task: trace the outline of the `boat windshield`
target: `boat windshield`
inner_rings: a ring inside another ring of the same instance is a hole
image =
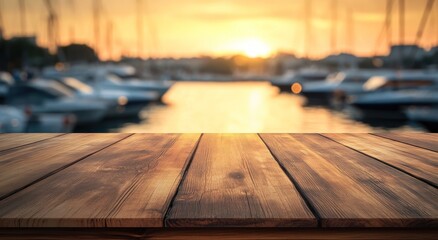
[[[408,89],[426,87],[435,85],[436,83],[433,79],[425,78],[420,78],[398,79],[390,79],[382,77],[374,77],[365,83],[364,88],[367,91],[372,91],[388,89]]]
[[[67,77],[63,78],[63,83],[79,92],[87,94],[91,94],[93,92],[93,88],[90,86],[82,82],[75,78],[71,77]]]
[[[373,91],[381,87],[387,83],[387,78],[379,76],[375,77],[373,77],[368,80],[363,86],[364,90],[369,91]]]
[[[106,78],[107,78],[107,80],[113,83],[117,84],[121,84],[123,80],[121,78],[114,74],[108,74]]]
[[[346,74],[341,72],[336,74],[331,74],[327,77],[327,81],[331,83],[339,83],[343,81],[344,81],[344,80],[346,76]]]
[[[31,84],[38,88],[49,93],[58,97],[72,97],[75,95],[74,92],[69,89],[58,82],[45,80],[37,80],[39,81],[35,81]]]

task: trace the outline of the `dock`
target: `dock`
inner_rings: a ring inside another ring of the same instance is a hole
[[[331,239],[380,238],[384,237],[434,239],[438,234],[438,134],[422,133],[338,134],[134,134],[114,133],[102,134],[83,133],[79,134],[0,134],[0,238],[60,238],[67,236],[74,238],[191,238],[195,236],[226,238],[292,238],[299,239],[318,238]]]

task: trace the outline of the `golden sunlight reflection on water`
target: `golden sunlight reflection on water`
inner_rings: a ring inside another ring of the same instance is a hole
[[[258,132],[281,133],[322,132],[373,132],[381,130],[350,119],[344,113],[329,110],[325,108],[306,108],[302,106],[304,100],[300,97],[289,94],[279,94],[276,88],[265,82],[242,82],[230,83],[208,82],[180,82],[175,84],[165,96],[164,99],[167,105],[158,105],[146,108],[142,113],[143,120],[139,123],[126,125],[117,131],[124,132],[185,133],[192,132],[215,133],[254,133]],[[408,126],[401,130],[412,130]]]

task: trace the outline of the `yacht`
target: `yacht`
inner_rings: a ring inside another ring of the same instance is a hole
[[[437,100],[435,107],[429,108],[408,108],[406,112],[408,119],[419,123],[427,129],[428,131],[436,133],[438,132],[438,102]]]
[[[7,95],[10,88],[11,87],[13,86],[15,82],[13,78],[10,73],[4,72],[0,72],[0,104],[3,103]]]
[[[305,83],[320,81],[321,81],[325,80],[328,76],[329,72],[325,70],[313,69],[305,69],[297,72],[291,71],[287,72],[282,76],[271,80],[272,85],[276,86],[281,90],[279,91],[287,92],[291,92],[291,87],[294,83],[298,83],[302,85]]]
[[[74,115],[76,123],[79,125],[99,122],[103,119],[108,109],[108,105],[102,102],[97,102],[84,99],[79,99],[74,97],[75,95],[73,92],[59,84],[53,82],[37,79],[23,85],[18,85],[11,88],[7,97],[6,101],[8,104],[27,109],[34,114],[69,114]]]
[[[398,76],[382,77],[382,76],[370,78],[364,85],[364,94],[357,95],[351,99],[351,105],[357,108],[364,110],[372,109],[375,110],[402,110],[409,106],[427,106],[433,104],[438,98],[436,89],[438,88],[438,79],[436,75],[432,74],[405,74]]]
[[[25,132],[27,124],[27,119],[26,115],[23,111],[18,108],[10,106],[2,105],[0,105],[0,133],[20,133]]]
[[[130,91],[117,89],[95,88],[73,77],[58,77],[53,79],[76,93],[77,98],[108,102],[109,108],[106,117],[123,117],[138,116],[138,113],[148,104],[156,100],[157,94],[153,92]]]
[[[353,70],[350,70],[348,71],[344,71],[334,74],[329,75],[326,79],[322,81],[318,81],[303,83],[302,87],[302,91],[297,93],[306,97],[308,101],[323,104],[330,104],[334,102],[344,102],[349,95],[355,94],[363,92],[363,86],[367,80],[376,75],[381,75],[386,73],[383,71]]]
[[[139,91],[150,96],[154,96],[155,97],[154,101],[159,101],[170,88],[172,84],[168,82],[160,82],[146,81],[135,79],[125,80],[114,74],[105,73],[103,74],[98,74],[92,77],[91,80],[92,84],[97,88],[102,89],[117,90],[121,90],[134,92],[135,91]]]

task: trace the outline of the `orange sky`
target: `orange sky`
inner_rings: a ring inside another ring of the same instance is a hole
[[[144,47],[143,56],[163,57],[168,56],[177,57],[207,55],[228,55],[238,53],[265,56],[280,51],[294,52],[301,56],[305,54],[304,13],[304,0],[156,0],[143,0],[144,23],[143,27],[144,37]],[[350,50],[359,55],[369,55],[375,52],[375,42],[384,22],[385,0],[338,0],[338,16],[337,49],[331,49],[330,44],[331,9],[330,4],[332,0],[312,0],[312,35],[310,56],[319,57],[330,53]],[[102,58],[107,58],[106,33],[108,19],[112,20],[114,25],[113,38],[113,55],[116,59],[122,54],[134,56],[138,53],[136,28],[136,0],[102,0],[105,13],[101,19],[99,52]],[[60,43],[65,44],[75,41],[94,45],[92,6],[93,0],[53,0],[59,16],[60,26]],[[26,0],[26,34],[37,33],[39,42],[44,46],[47,42],[47,13],[42,0]],[[21,34],[18,0],[0,0],[6,37]],[[423,9],[427,0],[406,0],[406,42],[413,42]],[[435,6],[421,43],[427,48],[438,42],[438,6]],[[352,14],[352,22],[354,45],[348,46],[346,14],[349,10]],[[398,42],[398,0],[396,0],[393,12],[393,41]],[[383,42],[378,49],[379,53],[385,54],[387,50]]]

